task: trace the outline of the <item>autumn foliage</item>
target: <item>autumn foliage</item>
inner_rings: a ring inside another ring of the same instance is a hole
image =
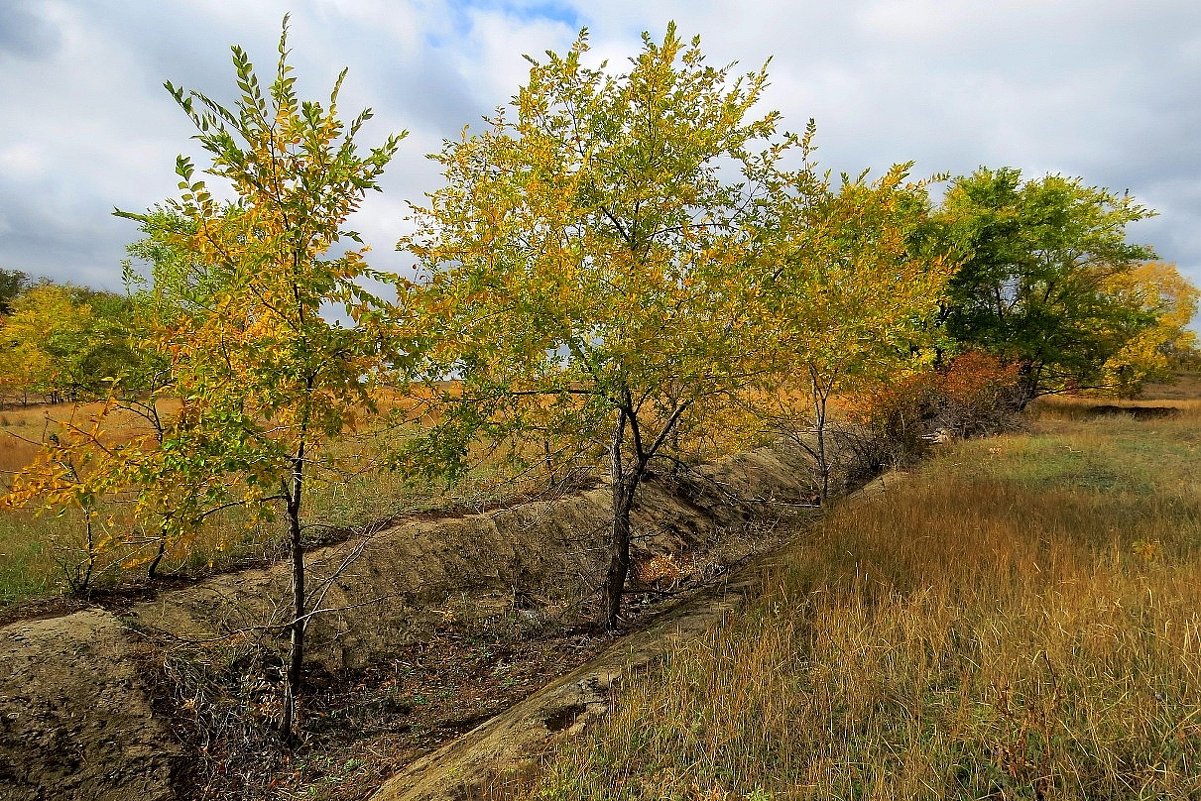
[[[86,590],[106,547],[139,544],[116,562],[154,567],[171,548],[185,553],[210,516],[234,506],[278,523],[293,576],[279,616],[263,626],[288,638],[280,730],[294,737],[306,629],[323,596],[306,573],[307,501],[314,485],[337,486],[346,478],[335,445],[363,427],[396,425],[391,465],[411,476],[458,478],[484,453],[495,471],[543,469],[553,482],[583,469],[604,474],[613,501],[597,620],[609,630],[620,626],[639,487],[654,473],[694,469],[698,461],[761,438],[792,442],[812,461],[822,501],[836,467],[858,476],[913,458],[935,438],[995,434],[1034,396],[1080,387],[1130,394],[1196,351],[1189,325],[1199,292],[1147,246],[1127,243],[1125,226],[1152,213],[1128,198],[1057,175],[1026,181],[1016,169],[985,170],[953,180],[942,202],[901,163],[876,176],[822,172],[814,160],[814,124],[793,135],[765,104],[767,65],[744,74],[707,64],[698,39],[684,40],[673,23],[660,40],[647,35],[624,71],[593,61],[585,30],[567,52],[536,60],[511,103],[433,154],[443,181],[412,209],[398,248],[414,261],[414,280],[375,270],[349,221],[397,151],[403,132],[363,151],[357,145],[370,111],[345,121],[338,103],[344,71],[321,102],[297,97],[284,26],[274,80],[261,84],[245,51],[233,48],[237,97],[230,107],[167,83],[167,90],[193,123],[208,164],[178,158],[179,195],[132,217],[142,236],[129,252],[147,268],[125,300],[46,284],[20,285],[0,298],[0,390],[58,400],[106,399],[96,416],[47,429],[40,452],[15,480],[5,504],[74,511],[83,528],[83,556],[68,566],[73,589]],[[121,496],[133,522],[100,516],[97,500]],[[114,436],[114,411],[140,419],[137,435]],[[378,400],[398,387],[402,413],[385,422]]]
[[[848,411],[848,421],[860,433],[852,439],[859,461],[859,469],[868,471],[893,464],[903,464],[924,453],[934,439],[970,437],[998,433],[1011,425],[1021,397],[1020,366],[979,351],[969,351],[952,359],[942,368],[903,375],[858,395]]]
[[[617,627],[630,559],[631,514],[639,487],[654,462],[680,457],[680,424],[686,415],[705,414],[751,382],[764,362],[754,304],[746,300],[760,288],[747,271],[764,236],[757,198],[769,192],[768,170],[795,141],[777,134],[778,113],[754,114],[767,82],[765,68],[734,78],[729,67],[708,67],[697,41],[684,42],[672,24],[661,42],[644,35],[642,51],[623,75],[587,65],[588,39],[583,32],[567,54],[532,63],[529,81],[483,131],[448,143],[437,156],[446,184],[413,212],[416,232],[398,245],[418,258],[427,282],[420,293],[433,358],[462,380],[463,391],[446,399],[445,423],[433,434],[446,440],[479,435],[509,441],[534,434],[547,440],[547,456],[582,453],[608,459],[614,509],[601,619],[607,628]],[[442,452],[454,459],[467,451],[462,441]]]

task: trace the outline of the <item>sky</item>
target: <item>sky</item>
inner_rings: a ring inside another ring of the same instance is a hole
[[[670,0],[247,0],[0,0],[0,267],[108,289],[120,289],[125,246],[137,237],[136,223],[111,215],[114,207],[138,212],[176,194],[175,157],[183,152],[205,165],[189,121],[161,86],[165,80],[229,101],[235,93],[229,45],[242,44],[266,81],[273,72],[282,16],[291,13],[290,42],[301,97],[324,98],[342,66],[350,68],[340,102],[347,118],[368,105],[377,113],[360,135],[363,146],[378,144],[390,132],[409,131],[382,182],[384,193],[371,196],[351,224],[373,248],[372,266],[403,271],[413,260],[393,247],[406,228],[407,205],[441,185],[436,165],[424,157],[510,99],[528,76],[527,53],[563,52],[586,25],[594,57],[619,67],[638,51],[643,30],[660,39],[672,19],[685,39],[699,33],[708,62],[751,71],[771,58],[764,108],[782,111],[786,129],[798,131],[815,118],[819,164],[836,172],[881,171],[896,162],[914,161],[913,175],[966,174],[982,165],[1019,167],[1030,178],[1054,171],[1132,195],[1160,214],[1130,227],[1130,239],[1150,245],[1201,285],[1201,3],[1196,0]]]

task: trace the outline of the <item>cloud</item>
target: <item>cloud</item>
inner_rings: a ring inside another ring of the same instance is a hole
[[[506,104],[528,77],[530,65],[523,56],[540,57],[548,50],[564,51],[570,44],[579,30],[558,11],[554,17],[531,16],[532,4],[476,3],[459,9],[453,36],[442,37],[436,41],[436,51],[442,64],[451,67],[473,91],[473,97],[481,108],[490,113],[496,106]],[[459,123],[477,123],[479,119],[469,119]]]
[[[0,6],[0,57],[7,56],[33,61],[41,61],[52,57],[60,44],[60,39],[53,20],[49,18],[47,5],[26,0],[9,0]]]
[[[0,232],[5,248],[18,252],[38,253],[52,269],[32,270],[20,262],[0,262],[0,266],[22,269],[37,274],[48,274],[58,279],[113,290],[121,289],[120,258],[123,254],[123,244],[131,233],[124,230],[129,224],[107,214],[93,214],[87,203],[80,203],[59,193],[48,191],[40,193],[39,199],[0,208]],[[15,194],[30,195],[22,184],[14,185],[0,176],[0,197],[11,197]]]
[[[624,0],[270,0],[233,4],[220,0],[130,4],[116,0],[9,0],[0,4],[0,94],[9,113],[0,135],[0,247],[0,265],[114,285],[131,226],[108,216],[112,206],[140,209],[174,193],[174,154],[195,151],[188,122],[159,86],[165,78],[230,101],[235,94],[228,45],[242,43],[263,73],[273,68],[281,18],[292,8],[291,46],[301,94],[322,97],[343,64],[351,69],[341,98],[348,115],[369,104],[378,114],[363,133],[367,144],[403,128],[411,132],[384,178],[385,195],[370,197],[353,225],[367,236],[378,262],[401,267],[406,259],[391,248],[404,229],[405,201],[438,187],[438,166],[422,157],[512,96],[529,74],[521,54],[566,49],[582,25],[591,29],[592,55],[620,69],[638,49],[641,30],[659,38],[672,18],[685,36],[699,33],[710,64],[737,62],[747,71],[772,58],[766,107],[781,109],[790,130],[817,119],[820,163],[839,172],[916,160],[916,173],[967,172],[982,164],[1018,166],[1031,176],[1054,170],[1135,195],[1162,215],[1132,228],[1134,239],[1149,241],[1201,283],[1201,153],[1194,141],[1201,124],[1201,5],[1191,0],[998,0],[986,4],[946,0],[867,0],[863,2]]]

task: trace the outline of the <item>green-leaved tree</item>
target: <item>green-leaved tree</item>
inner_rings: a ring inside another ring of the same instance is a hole
[[[1115,287],[1123,283],[1122,276],[1155,255],[1151,247],[1127,242],[1127,226],[1154,214],[1130,197],[1086,184],[1079,179],[1053,175],[1024,180],[1018,169],[982,169],[953,181],[940,209],[940,222],[949,246],[966,257],[951,283],[944,315],[947,334],[967,347],[985,350],[1020,365],[1025,403],[1041,394],[1073,386],[1106,386],[1104,367],[1140,331],[1155,325],[1157,318],[1144,304],[1133,303]]]

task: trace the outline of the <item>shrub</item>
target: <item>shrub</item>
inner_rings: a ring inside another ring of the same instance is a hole
[[[1015,414],[1020,404],[1019,365],[1004,363],[992,355],[977,351],[970,351],[953,359],[936,380],[939,407],[936,417],[939,426],[952,435],[962,438],[994,434],[1012,427]]]
[[[971,351],[954,358],[939,370],[909,374],[856,399],[850,414],[851,434],[845,437],[853,457],[852,478],[874,473],[880,468],[908,463],[923,454],[931,442],[942,439],[984,436],[1012,428],[1020,405],[1018,365],[1004,363],[989,354]]]

